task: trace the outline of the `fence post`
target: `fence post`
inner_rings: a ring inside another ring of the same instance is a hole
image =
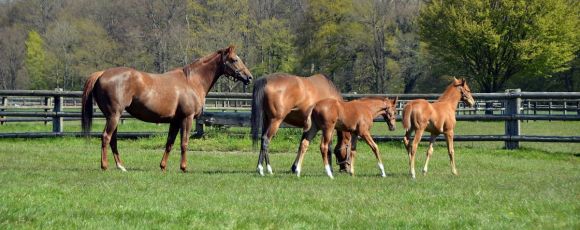
[[[520,120],[515,119],[515,114],[516,115],[520,113],[521,103],[521,97],[518,96],[513,98],[509,97],[510,95],[521,92],[521,89],[509,89],[505,91],[507,98],[505,102],[505,114],[512,116],[513,119],[505,121],[505,135],[510,136],[510,140],[505,141],[505,148],[510,150],[519,148],[519,141],[511,141],[511,137],[520,135]]]
[[[44,100],[44,108],[45,106],[44,110],[45,112],[49,112],[51,110],[47,107],[51,104],[51,97],[45,97]],[[45,117],[44,124],[45,125],[49,124],[48,123],[47,117]]]
[[[204,134],[204,127],[203,116],[199,116],[195,121],[195,130],[193,136],[195,138],[201,138]]]
[[[0,111],[5,111],[5,107],[9,106],[8,105],[8,97],[2,97],[1,102],[1,106],[4,108],[0,109]],[[3,125],[4,124],[4,120],[2,120],[1,122],[0,120],[0,125]],[[0,118],[5,118],[4,116],[0,116]]]
[[[55,95],[54,98],[54,103],[53,112],[57,113],[57,115],[58,116],[53,117],[53,133],[62,133],[63,131],[63,119],[58,113],[61,113],[63,108],[63,99],[61,95]],[[63,90],[62,88],[58,88],[54,90],[58,92],[64,91]]]

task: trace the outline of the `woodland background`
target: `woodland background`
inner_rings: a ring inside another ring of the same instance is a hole
[[[92,72],[115,66],[126,66],[150,72],[163,72],[185,65],[195,59],[231,44],[237,45],[239,55],[257,78],[275,72],[286,72],[306,76],[316,73],[324,73],[332,79],[342,92],[373,93],[418,93],[439,92],[448,82],[449,75],[467,77],[474,92],[495,92],[510,88],[520,88],[524,91],[578,91],[580,87],[580,54],[579,1],[571,0],[460,0],[404,1],[382,0],[241,0],[237,1],[219,0],[208,1],[196,0],[0,0],[0,89],[48,89],[81,90],[85,78]],[[243,91],[242,86],[224,78],[219,81],[213,91]]]

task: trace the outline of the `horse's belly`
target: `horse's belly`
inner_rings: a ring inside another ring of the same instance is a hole
[[[433,134],[438,134],[442,133],[443,130],[442,130],[438,128],[437,127],[433,121],[429,121],[429,122],[426,129],[424,130]]]
[[[171,121],[175,116],[175,110],[170,110],[166,108],[159,107],[159,108],[148,106],[143,105],[145,104],[139,103],[135,103],[135,102],[125,109],[129,113],[134,117],[141,120],[148,122],[157,123],[167,123]]]

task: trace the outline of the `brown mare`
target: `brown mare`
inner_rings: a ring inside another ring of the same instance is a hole
[[[261,146],[257,168],[258,173],[263,176],[263,162],[265,159],[268,172],[272,175],[272,170],[269,159],[268,150],[269,143],[279,128],[282,122],[298,127],[310,127],[308,116],[310,110],[315,103],[323,99],[330,98],[336,99],[342,101],[342,96],[333,84],[323,75],[319,74],[308,77],[303,77],[282,73],[276,73],[256,80],[254,84],[251,121],[252,127],[252,138],[255,146],[261,132]],[[345,160],[346,152],[344,148],[337,147],[335,153],[342,168],[346,167]],[[339,140],[337,146],[342,145],[344,136],[339,133]],[[296,170],[296,165],[292,165],[292,170]]]
[[[322,138],[320,146],[323,161],[327,175],[331,178],[333,178],[332,172],[330,168],[326,153],[333,135],[334,130],[350,133],[349,138],[360,136],[371,148],[378,162],[378,166],[382,177],[386,176],[378,147],[371,136],[370,130],[372,127],[374,118],[378,116],[382,116],[388,125],[390,131],[394,131],[396,122],[396,103],[397,99],[392,100],[385,97],[368,97],[346,102],[334,99],[325,99],[319,102],[313,107],[310,119],[312,120],[311,128],[304,133],[297,156],[294,163],[297,167],[296,173],[299,177],[303,159],[311,140],[315,137],[318,130],[322,130]],[[356,147],[350,152],[350,173],[354,176],[354,166],[356,151]]]
[[[87,136],[91,127],[93,112],[93,98],[106,118],[106,124],[102,135],[101,156],[101,167],[104,171],[108,168],[107,151],[107,145],[110,145],[117,166],[120,170],[125,171],[117,147],[117,125],[124,109],[134,117],[147,122],[160,123],[169,123],[170,125],[164,154],[160,164],[161,169],[165,171],[167,160],[178,132],[181,132],[181,170],[186,172],[186,154],[189,136],[193,120],[201,114],[206,95],[221,75],[227,75],[248,85],[253,76],[235,52],[235,47],[231,46],[201,58],[182,68],[175,69],[162,74],[155,74],[143,72],[130,68],[122,67],[112,68],[91,74],[84,87],[82,102],[82,123],[83,131]]]
[[[431,133],[429,146],[427,152],[425,165],[422,173],[426,174],[428,169],[428,165],[430,158],[433,153],[433,145],[438,134],[445,134],[452,172],[454,175],[458,175],[455,164],[453,143],[454,129],[456,122],[455,116],[458,102],[461,101],[465,103],[469,106],[473,106],[474,102],[469,87],[464,79],[459,80],[454,78],[452,82],[438,99],[437,101],[430,103],[422,99],[417,99],[409,102],[405,105],[403,113],[403,126],[406,132],[403,141],[406,147],[409,157],[410,171],[412,178],[415,178],[415,156],[419,142],[420,142],[423,132],[426,131]],[[410,142],[411,132],[416,132],[412,143]]]

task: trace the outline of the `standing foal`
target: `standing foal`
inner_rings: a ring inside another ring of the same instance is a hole
[[[469,87],[464,79],[459,80],[455,78],[452,82],[438,99],[437,101],[430,103],[423,99],[412,100],[405,105],[403,112],[403,126],[406,132],[403,140],[409,156],[410,172],[412,178],[415,178],[415,156],[419,142],[420,142],[423,132],[426,131],[431,133],[430,141],[425,164],[422,173],[427,174],[429,160],[433,152],[433,144],[436,138],[440,134],[444,134],[446,139],[452,172],[454,175],[458,175],[455,164],[453,143],[454,129],[456,122],[455,116],[457,107],[457,104],[460,100],[471,107],[474,103]],[[411,132],[416,132],[412,143],[410,142]]]
[[[297,166],[295,172],[300,177],[301,168],[304,155],[311,141],[319,130],[323,131],[320,149],[325,167],[326,173],[331,179],[333,177],[327,156],[327,152],[335,129],[339,132],[350,132],[350,136],[356,138],[357,135],[362,137],[372,150],[378,162],[378,166],[381,172],[382,177],[386,176],[378,148],[371,136],[370,130],[373,124],[374,117],[382,116],[387,123],[391,131],[395,130],[396,116],[396,103],[397,99],[391,100],[385,97],[369,97],[347,102],[334,99],[324,99],[317,103],[311,110],[311,116],[308,117],[312,120],[310,129],[305,128],[302,138],[298,153],[294,163]],[[352,151],[350,173],[354,175],[354,151]]]

